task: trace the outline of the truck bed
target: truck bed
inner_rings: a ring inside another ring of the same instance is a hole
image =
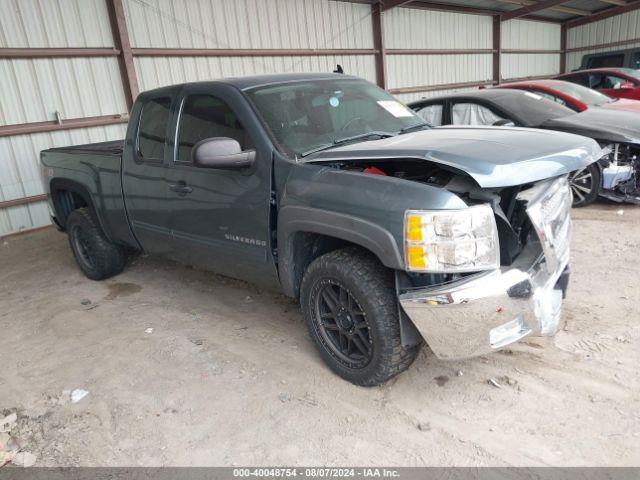
[[[51,148],[43,151],[46,152],[71,153],[77,153],[97,155],[115,155],[119,156],[122,155],[124,146],[124,139],[120,140],[79,145],[60,147]]]
[[[66,217],[70,208],[85,204],[93,206],[105,233],[109,239],[127,244],[135,244],[128,223],[122,189],[121,169],[124,140],[111,141],[73,146],[67,146],[47,149],[41,152],[41,163],[46,169],[47,174],[55,179],[50,182],[45,182],[45,186],[50,188],[45,192],[50,195],[50,206],[56,213],[56,223],[62,226],[66,224]],[[76,195],[70,197],[63,192],[69,190],[74,191]],[[53,197],[58,198],[58,209],[53,201]],[[82,198],[78,201],[78,195]]]

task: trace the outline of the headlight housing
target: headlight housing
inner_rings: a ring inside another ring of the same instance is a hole
[[[471,272],[498,268],[500,264],[498,235],[494,212],[488,203],[457,210],[406,210],[404,225],[405,253],[406,270],[419,272],[448,273]]]

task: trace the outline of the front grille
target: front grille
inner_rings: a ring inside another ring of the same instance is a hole
[[[518,195],[522,191],[522,187],[514,187],[505,189],[500,192],[500,204],[495,208],[496,216],[496,223],[498,230],[500,245],[500,257],[502,266],[510,266],[518,257],[529,240],[530,235],[532,228],[531,222],[526,211],[527,202],[518,199]]]
[[[548,271],[552,273],[568,262],[569,258],[571,227],[570,213],[571,205],[571,196],[566,176],[557,179],[540,183],[529,189],[520,193],[518,197],[528,202],[526,210],[542,246]]]

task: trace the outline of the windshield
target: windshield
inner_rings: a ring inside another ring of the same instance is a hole
[[[253,88],[246,92],[253,102],[277,141],[287,152],[296,156],[303,156],[318,149],[329,148],[339,143],[369,140],[397,134],[407,128],[426,124],[421,118],[385,91],[366,81],[354,79],[331,79],[279,84]]]
[[[550,87],[590,106],[600,106],[612,102],[612,98],[586,87],[569,82],[554,82]]]

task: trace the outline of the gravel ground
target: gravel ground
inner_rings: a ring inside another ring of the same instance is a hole
[[[339,379],[326,368],[313,348],[295,302],[247,284],[149,257],[137,257],[121,276],[102,282],[91,282],[76,269],[65,235],[50,229],[0,240],[0,411],[18,411],[17,433],[24,448],[36,454],[40,466],[281,465],[401,465],[640,466],[640,328],[638,270],[640,239],[640,208],[629,206],[598,204],[574,212],[573,273],[561,330],[555,338],[530,339],[500,353],[465,361],[439,362],[426,347],[408,371],[383,386],[369,389],[356,387]],[[70,390],[83,389],[90,393],[75,404],[70,401]],[[493,378],[500,388],[487,383]]]

